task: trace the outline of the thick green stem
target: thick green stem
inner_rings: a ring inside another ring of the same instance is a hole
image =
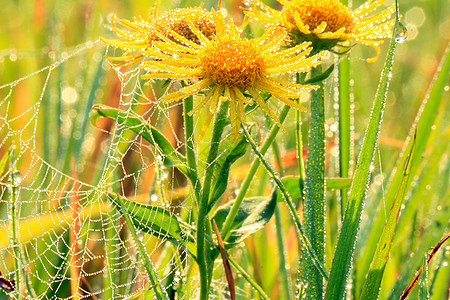
[[[279,189],[282,195],[290,210],[290,212],[294,219],[294,221],[305,248],[311,258],[313,266],[316,268],[323,278],[328,279],[328,275],[323,265],[315,253],[309,240],[304,233],[303,226],[298,215],[295,207],[284,185],[280,179],[270,165],[265,159],[261,151],[257,149],[256,143],[253,140],[246,129],[243,126],[243,131],[245,136],[252,148],[257,157],[264,166],[267,171]]]
[[[253,178],[260,164],[259,158],[255,158],[252,163],[247,175],[239,189],[239,192],[231,209],[223,225],[221,232],[221,236],[226,240],[230,234],[230,230],[236,215]],[[272,143],[279,130],[279,126],[276,124],[274,124],[271,129],[268,136],[263,144],[259,150],[263,155],[264,155]],[[285,105],[279,117],[280,123],[284,121],[290,109],[290,105]]]
[[[183,103],[184,131],[185,135],[186,153],[187,162],[188,166],[194,173],[198,174],[197,169],[197,163],[195,149],[194,134],[193,136],[194,130],[194,125],[193,116],[188,114],[189,112],[193,110],[193,95],[184,99]],[[199,179],[197,175],[196,181],[193,184],[194,192],[198,202],[199,201],[201,192],[201,184]]]
[[[207,216],[208,212],[208,203],[210,194],[211,182],[213,175],[215,160],[216,162],[221,137],[226,124],[226,118],[228,110],[229,101],[225,101],[220,104],[214,123],[209,152],[206,164],[206,170],[205,172],[203,188],[200,200],[197,227],[197,258],[200,275],[200,299],[204,300],[208,299],[208,292],[210,283],[208,279],[208,270],[205,247],[205,226],[210,226],[210,222]]]
[[[325,175],[325,166],[324,162],[325,158],[325,135],[324,124],[325,120],[324,111],[324,98],[323,83],[319,83],[320,88],[312,92],[311,103],[311,111],[310,132],[306,173],[306,178],[304,208],[303,218],[304,222],[305,233],[310,241],[315,254],[317,254],[320,264],[324,263],[325,200]],[[301,280],[308,283],[306,290],[306,299],[321,299],[323,291],[323,277],[314,265],[309,256],[309,251],[303,247],[300,269],[301,267]],[[321,74],[321,66],[314,68],[311,72],[313,77]]]

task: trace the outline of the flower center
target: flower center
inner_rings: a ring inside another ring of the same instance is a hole
[[[158,41],[162,40],[155,34],[158,33],[167,37],[176,42],[178,42],[175,38],[170,35],[166,28],[168,27],[180,35],[189,40],[198,43],[200,43],[196,35],[192,32],[185,18],[189,18],[193,23],[207,38],[211,38],[216,35],[216,30],[212,13],[202,8],[181,8],[166,12],[163,13],[153,20],[151,24],[151,30],[148,35],[148,41]]]
[[[222,36],[210,41],[199,54],[202,72],[201,77],[207,78],[220,85],[224,85],[241,88],[252,85],[254,81],[265,75],[266,64],[260,49],[249,41],[238,37],[232,38],[228,36]]]
[[[304,25],[308,25],[311,31],[317,28],[322,22],[326,22],[327,26],[324,32],[334,32],[344,27],[346,33],[350,33],[352,30],[354,19],[350,9],[337,0],[293,0],[283,7],[282,13],[286,18],[289,23],[295,24],[295,20],[294,18],[295,12],[298,12],[300,18]]]

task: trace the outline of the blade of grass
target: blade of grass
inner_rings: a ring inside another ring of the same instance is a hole
[[[18,186],[20,182],[17,177],[16,162],[16,144],[13,142],[10,147],[8,155],[10,168],[9,182],[10,202],[11,200],[10,209],[10,216],[12,236],[11,245],[13,249],[14,255],[15,281],[15,286],[14,293],[17,299],[21,299],[21,262],[20,253],[19,246],[20,248],[18,237],[19,239],[19,232],[17,224],[17,220],[20,218],[18,208]]]
[[[151,260],[144,246],[138,236],[132,218],[129,213],[123,202],[121,196],[117,195],[108,194],[109,200],[118,204],[118,206],[122,208],[119,210],[127,225],[130,233],[138,250],[140,256],[143,260],[146,271],[152,285],[152,289],[153,289],[158,300],[168,300],[168,296],[165,289],[162,285],[157,273]]]
[[[247,175],[239,188],[239,192],[236,198],[235,203],[228,215],[221,230],[221,235],[226,241],[229,236],[231,227],[241,204],[247,191],[260,164],[260,160],[257,158],[255,158],[252,163],[248,171]],[[259,152],[264,155],[274,140],[279,130],[279,126],[277,124],[273,124],[266,139],[261,147],[260,146]],[[279,120],[282,125],[290,109],[290,105],[285,105],[280,113]]]
[[[351,148],[351,120],[350,97],[350,62],[349,58],[345,58],[340,61],[339,66],[339,112],[338,110],[339,118],[339,176],[345,178],[349,176]],[[347,196],[348,189],[343,187],[340,191],[340,205],[341,219],[343,219],[348,195]],[[347,2],[346,0],[341,2]]]
[[[397,164],[399,166],[404,165],[407,157],[405,150],[410,148],[413,141],[412,137],[416,127],[418,129],[416,139],[416,153],[422,154],[425,150],[436,115],[444,97],[442,97],[450,75],[450,45],[449,43],[436,73],[427,95],[418,111],[415,121],[410,130],[409,136],[405,144],[403,152]],[[386,211],[382,208],[376,217],[370,233],[367,238],[365,250],[361,252],[358,270],[357,281],[363,282],[365,274],[369,268],[373,254],[376,249],[376,244],[380,237],[385,220]],[[390,177],[390,183],[385,195],[385,207],[390,208],[393,204],[398,187],[403,176],[403,169],[397,168]],[[418,169],[422,161],[421,155],[417,155],[411,162],[410,178],[407,183],[406,190],[411,185],[411,181],[415,176]]]
[[[262,288],[258,285],[256,281],[254,281],[252,277],[240,266],[230,257],[228,257],[228,259],[231,265],[241,274],[243,278],[247,280],[247,281],[258,293],[261,297],[262,298],[266,300],[269,300],[269,298]]]
[[[351,265],[362,212],[367,189],[370,177],[370,167],[372,163],[375,152],[379,132],[388,88],[390,80],[396,43],[394,34],[393,33],[390,43],[388,53],[382,73],[373,105],[371,115],[358,160],[349,198],[347,203],[342,226],[340,231],[332,262],[329,279],[326,290],[325,299],[344,299],[346,284]],[[398,18],[394,25],[394,32],[395,34],[398,22]]]
[[[426,264],[424,263],[419,269],[406,289],[405,289],[400,297],[400,300],[402,300],[406,299],[408,295],[411,291],[414,286],[416,285],[423,270],[424,265],[428,266],[438,251],[441,247],[450,237],[450,233],[447,233],[433,248],[430,252],[426,259]]]
[[[360,299],[377,299],[384,271],[387,261],[398,218],[406,190],[406,184],[409,178],[411,163],[414,155],[415,143],[415,135],[404,168],[403,177],[394,203],[392,207],[385,225],[368,273],[361,294]]]
[[[275,208],[275,217],[276,233],[278,250],[279,262],[279,267],[281,278],[280,282],[281,286],[281,291],[284,295],[284,299],[291,299],[291,293],[292,289],[290,285],[289,277],[289,273],[287,268],[286,259],[286,253],[284,244],[281,212],[278,204]],[[280,179],[284,176],[284,170],[281,161],[278,145],[274,140],[272,147],[275,159],[278,167]]]
[[[424,255],[422,266],[422,272],[421,279],[419,283],[419,295],[418,299],[421,300],[427,300],[429,299],[428,282],[428,270],[427,257],[428,256]]]
[[[260,150],[258,150],[255,143],[244,126],[242,127],[244,134],[252,148],[257,157],[264,166],[272,179],[280,190],[282,195],[288,206],[291,214],[294,219],[295,225],[309,255],[314,264],[314,266],[320,273],[323,278],[328,279],[328,275],[324,267],[320,262],[319,258],[315,253],[313,248],[308,238],[305,234],[303,226],[298,215],[295,207],[282,182],[275,172],[272,168],[264,158]]]
[[[70,168],[70,163],[72,155],[77,161],[79,158],[79,154],[81,147],[82,142],[85,132],[89,118],[89,113],[96,97],[95,94],[100,83],[102,77],[103,71],[103,59],[100,59],[95,74],[92,78],[92,84],[89,91],[88,98],[82,95],[80,100],[77,105],[77,116],[74,118],[70,136],[67,146],[65,156],[63,168],[63,172],[67,172]],[[84,79],[87,81],[88,74],[85,74],[86,78]],[[88,73],[90,72],[86,71]]]

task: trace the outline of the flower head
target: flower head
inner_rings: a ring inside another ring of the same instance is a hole
[[[321,49],[330,49],[341,42],[350,41],[361,44],[372,46],[376,51],[376,57],[367,61],[375,61],[379,54],[379,46],[382,42],[382,39],[389,37],[395,21],[392,17],[395,12],[395,4],[386,9],[376,14],[369,15],[385,2],[382,0],[368,1],[355,10],[351,10],[338,0],[278,0],[283,6],[280,12],[264,4],[259,0],[252,0],[246,3],[247,9],[246,14],[252,18],[257,20],[266,25],[280,27],[288,30],[295,44],[304,41],[309,41],[313,42],[313,47]]]
[[[205,9],[198,7],[184,8],[171,10],[158,15],[155,8],[152,20],[147,22],[141,18],[136,18],[132,21],[117,18],[114,14],[110,18],[111,26],[107,27],[118,34],[122,38],[118,39],[112,39],[100,38],[105,42],[113,46],[127,50],[121,57],[106,57],[111,61],[117,61],[122,63],[118,66],[130,65],[144,57],[146,52],[152,45],[153,41],[162,41],[161,36],[169,38],[176,42],[171,36],[168,31],[169,29],[174,31],[185,38],[199,44],[197,37],[190,29],[186,21],[187,18],[191,19],[197,28],[208,38],[213,37],[216,33],[215,27],[211,13]]]
[[[189,113],[193,114],[203,107],[208,106],[208,113],[207,120],[201,131],[199,141],[203,137],[215,113],[219,101],[230,101],[229,107],[231,123],[231,132],[233,137],[238,136],[240,124],[245,118],[245,105],[255,102],[282,128],[278,119],[261,95],[259,91],[267,92],[281,101],[298,109],[305,109],[288,98],[299,98],[303,92],[309,91],[317,87],[291,83],[271,77],[271,75],[299,72],[307,72],[310,68],[320,64],[320,54],[307,57],[311,50],[309,41],[283,51],[279,49],[287,33],[274,28],[267,31],[265,35],[256,39],[248,39],[241,37],[241,32],[234,24],[225,22],[221,13],[212,10],[217,35],[210,39],[196,26],[189,17],[185,20],[198,39],[199,44],[187,39],[173,30],[166,28],[172,37],[162,37],[163,41],[155,41],[152,48],[148,52],[148,56],[154,58],[143,63],[142,68],[148,72],[141,77],[148,80],[163,79],[178,79],[188,81],[189,85],[175,92],[163,96],[161,100],[168,102],[180,100],[204,90],[208,93],[203,100]],[[247,99],[246,92],[252,97]]]

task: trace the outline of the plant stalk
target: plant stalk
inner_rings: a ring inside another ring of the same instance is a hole
[[[249,187],[260,164],[259,158],[255,158],[252,163],[248,172],[242,184],[239,189],[239,192],[231,209],[223,225],[221,232],[221,236],[226,240],[230,234],[230,230],[239,208]],[[279,126],[277,124],[273,124],[268,136],[259,150],[260,154],[264,155],[272,143],[276,136],[279,130]],[[290,105],[285,105],[279,117],[280,123],[283,123],[290,109]]]
[[[183,102],[184,131],[185,135],[186,153],[186,157],[188,166],[194,173],[198,174],[197,167],[197,163],[195,150],[194,133],[194,123],[193,116],[188,114],[189,112],[193,110],[193,96],[188,96],[190,97],[185,98]],[[193,184],[193,188],[197,201],[199,201],[201,193],[201,184],[200,180],[197,175],[196,181]]]
[[[309,240],[304,232],[303,226],[298,215],[295,207],[284,185],[275,172],[269,164],[264,158],[260,150],[258,150],[256,145],[246,129],[242,127],[246,138],[251,146],[257,157],[260,160],[279,189],[290,210],[291,214],[292,215],[299,234],[305,247],[313,262],[314,267],[316,267],[321,276],[327,280],[328,276],[324,267],[315,253]]]
[[[21,273],[20,258],[20,254],[18,240],[18,232],[17,221],[18,217],[17,208],[17,196],[18,192],[17,187],[20,182],[17,182],[16,159],[16,144],[13,142],[9,150],[10,168],[11,204],[11,209],[10,213],[12,230],[12,246],[14,254],[15,278],[15,291],[17,294],[17,298],[21,300],[20,285],[20,277]]]
[[[324,96],[323,83],[320,81],[318,90],[312,91],[311,100],[311,112],[310,131],[306,175],[304,209],[303,217],[305,233],[311,243],[313,252],[318,256],[319,263],[324,264],[325,214],[325,134],[324,125],[325,121],[324,106]],[[321,299],[323,291],[323,278],[314,265],[309,256],[309,251],[303,247],[300,262],[301,276],[301,280],[308,283],[306,290],[306,299]],[[321,74],[321,66],[312,69],[311,73],[313,77]]]
[[[226,124],[226,118],[228,110],[229,101],[221,102],[214,123],[209,152],[206,164],[206,168],[203,187],[200,199],[197,226],[197,259],[200,275],[200,300],[207,300],[209,296],[209,289],[210,283],[208,279],[208,268],[206,259],[205,238],[205,227],[211,228],[211,225],[208,216],[208,208],[211,184],[211,181],[213,176],[214,166],[217,156],[222,134]]]

